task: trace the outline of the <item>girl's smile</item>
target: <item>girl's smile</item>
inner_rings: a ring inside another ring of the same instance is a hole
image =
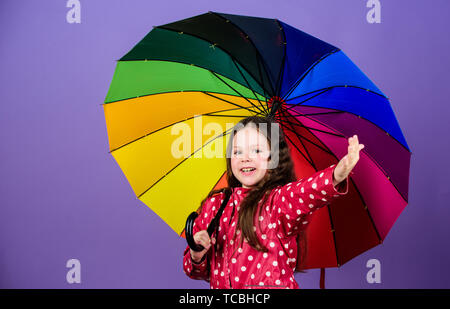
[[[243,188],[249,188],[255,186],[265,176],[268,165],[268,159],[270,152],[270,146],[266,137],[253,125],[247,125],[236,133],[233,139],[233,152],[231,158],[231,165],[233,174],[241,183]]]

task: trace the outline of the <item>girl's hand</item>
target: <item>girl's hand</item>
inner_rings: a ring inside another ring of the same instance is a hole
[[[212,246],[210,245],[215,243],[215,239],[214,238],[210,239],[209,235],[206,230],[204,230],[197,232],[194,236],[194,242],[197,244],[202,245],[205,249],[199,252],[197,252],[191,249],[190,250],[192,260],[197,263],[200,262],[203,257],[210,248]]]
[[[359,160],[359,151],[364,148],[364,144],[359,144],[357,135],[353,135],[355,136],[349,138],[348,154],[343,157],[339,162],[335,168],[333,176],[334,176],[333,183],[335,186],[347,178],[351,171]]]

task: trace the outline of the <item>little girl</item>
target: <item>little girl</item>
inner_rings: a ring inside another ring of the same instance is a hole
[[[358,143],[357,136],[349,138],[348,154],[342,158],[336,166],[334,164],[313,174],[307,179],[296,180],[293,163],[288,146],[280,129],[278,141],[271,141],[271,124],[279,126],[268,118],[252,116],[240,121],[230,136],[227,148],[227,188],[213,191],[203,200],[193,227],[194,242],[204,247],[203,251],[197,252],[187,247],[184,252],[183,269],[189,278],[210,281],[210,288],[235,288],[239,289],[258,288],[300,288],[294,278],[297,261],[297,236],[304,231],[313,212],[338,197],[348,193],[348,176],[359,159],[359,152],[365,146]],[[228,204],[223,211],[216,234],[210,238],[206,230],[209,224],[219,210],[226,193],[230,196]],[[270,151],[272,142],[277,144],[278,158],[277,167],[268,169],[269,163],[274,154]],[[258,130],[260,124],[266,124],[267,130]]]

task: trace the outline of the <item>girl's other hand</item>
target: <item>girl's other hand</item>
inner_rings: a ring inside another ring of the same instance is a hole
[[[210,245],[215,243],[215,239],[214,238],[210,239],[209,235],[206,230],[204,230],[197,232],[194,236],[194,242],[199,245],[202,245],[204,248],[204,250],[197,252],[191,249],[190,250],[192,260],[197,263],[201,261],[203,257],[210,248],[212,246]]]
[[[334,171],[334,177],[333,184],[336,185],[345,179],[346,179],[360,158],[359,153],[364,147],[364,145],[359,143],[357,134],[348,139],[349,144],[348,149],[348,154],[343,157],[338,163]]]

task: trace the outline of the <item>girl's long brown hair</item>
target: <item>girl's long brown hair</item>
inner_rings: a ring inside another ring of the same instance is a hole
[[[243,119],[232,129],[227,146],[226,167],[227,165],[227,180],[228,186],[221,189],[212,190],[202,202],[198,212],[201,213],[201,208],[206,200],[213,195],[222,192],[226,194],[231,194],[233,187],[242,187],[242,185],[232,172],[231,163],[232,145],[235,134],[249,123],[255,124],[258,130],[260,124],[266,124],[267,130],[259,130],[267,139],[271,150],[278,150],[278,165],[272,169],[268,169],[265,175],[258,184],[247,193],[240,206],[237,230],[242,230],[241,245],[244,238],[248,241],[249,245],[255,249],[262,252],[268,252],[267,248],[261,244],[253,227],[260,200],[262,205],[265,204],[270,192],[278,186],[283,185],[297,180],[295,175],[294,166],[290,153],[290,149],[286,141],[282,130],[278,126],[279,137],[278,141],[271,141],[271,130],[273,124],[279,126],[277,122],[273,122],[271,118],[258,116],[250,116]],[[302,231],[299,235],[298,240],[301,244],[300,247],[302,252],[299,255],[297,266],[301,265],[306,255],[306,234]],[[258,215],[258,218],[263,208],[260,207]],[[271,153],[269,159],[273,157],[273,153]],[[271,146],[274,142],[274,147]]]

